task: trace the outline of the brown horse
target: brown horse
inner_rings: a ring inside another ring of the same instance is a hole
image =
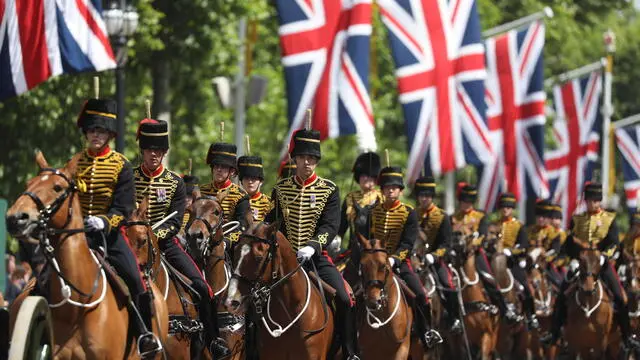
[[[364,286],[364,295],[366,311],[366,320],[360,328],[359,341],[363,358],[395,359],[396,360],[407,359],[409,353],[411,341],[411,329],[413,318],[413,313],[406,300],[398,280],[394,275],[388,260],[388,254],[382,242],[376,239],[368,240],[359,234],[359,240],[361,251],[360,267]]]
[[[15,237],[23,241],[39,242],[43,248],[51,271],[47,280],[48,296],[53,322],[55,346],[53,352],[55,359],[119,359],[140,357],[135,350],[135,337],[128,331],[129,321],[126,298],[115,293],[101,266],[87,245],[80,204],[77,195],[78,190],[75,180],[79,154],[60,169],[50,168],[41,152],[37,152],[36,161],[40,168],[40,174],[28,181],[26,191],[20,195],[7,213],[8,230]],[[34,288],[29,285],[11,306],[12,323],[23,300]],[[161,304],[156,301],[156,308],[162,308]],[[157,335],[158,327],[154,324],[154,331]]]
[[[160,290],[159,298],[165,303],[167,318],[172,323],[167,330],[168,336],[164,345],[167,356],[171,359],[188,359],[202,352],[196,347],[192,346],[192,341],[201,331],[197,325],[198,313],[189,292],[180,281],[172,280],[167,266],[161,257],[157,239],[151,228],[148,217],[148,201],[146,198],[133,213],[126,223],[126,232],[130,243],[135,252],[144,271],[147,275]],[[208,352],[203,348],[205,358],[209,357]],[[195,320],[191,324],[190,319]]]
[[[554,359],[556,355],[557,349],[555,345],[547,347],[543,346],[539,339],[541,335],[550,331],[552,324],[552,315],[556,297],[556,293],[545,272],[549,265],[545,257],[545,249],[542,247],[536,247],[529,250],[527,257],[527,282],[531,286],[535,312],[540,324],[539,329],[528,333],[529,337],[529,349],[533,359]]]
[[[604,359],[607,355],[607,350],[614,321],[613,306],[610,298],[599,277],[601,270],[601,252],[587,245],[583,245],[579,255],[579,273],[576,284],[573,289],[567,291],[567,318],[564,335],[568,345],[569,356],[579,356],[583,359]],[[581,244],[580,240],[574,238],[574,243]]]
[[[309,276],[296,259],[296,254],[284,235],[278,231],[279,222],[269,225],[260,223],[249,228],[240,238],[234,249],[234,268],[227,298],[225,303],[230,311],[235,312],[244,304],[251,303],[250,313],[255,314],[253,318],[259,330],[257,344],[254,344],[261,360],[299,359],[318,360],[326,359],[333,341],[334,325],[333,314],[323,306],[323,300],[319,291],[310,281]]]
[[[480,355],[483,360],[488,360],[492,358],[496,347],[499,320],[494,307],[485,293],[479,274],[476,269],[475,255],[477,250],[473,239],[456,230],[453,237],[453,249],[459,255],[452,266],[452,270],[461,289],[464,306],[464,324],[468,341],[480,351]],[[457,336],[452,336],[447,340],[452,357],[462,359],[465,353],[465,340]]]
[[[232,354],[228,359],[244,359],[244,343],[243,338],[244,332],[242,316],[235,316],[226,311],[224,304],[220,299],[225,299],[231,276],[225,253],[225,244],[223,240],[223,234],[226,224],[221,223],[223,211],[220,198],[202,197],[197,189],[193,194],[195,200],[189,210],[192,215],[186,230],[187,248],[197,265],[202,269],[208,284],[212,288],[217,306],[218,320],[221,335],[225,340]]]
[[[509,324],[505,321],[501,321],[498,333],[498,338],[497,349],[504,359],[515,358],[520,359],[526,357],[529,344],[529,336],[523,321],[520,321],[514,324]],[[515,279],[513,274],[508,265],[508,258],[501,250],[499,245],[498,250],[492,257],[491,264],[499,290],[508,305],[506,306],[514,306],[517,314],[522,315],[523,311],[523,306],[518,294],[520,284]],[[530,286],[527,284],[521,284],[523,286]]]

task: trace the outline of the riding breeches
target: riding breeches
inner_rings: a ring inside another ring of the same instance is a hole
[[[345,309],[353,307],[355,304],[348,291],[346,286],[346,282],[329,257],[327,251],[322,251],[322,254],[315,254],[311,259],[315,265],[320,278],[336,290],[336,306],[339,308]],[[306,263],[304,266],[305,270],[309,271],[313,269],[310,263]]]
[[[440,284],[444,287],[450,290],[456,290],[456,285],[453,278],[452,272],[449,268],[444,260],[441,259],[433,265],[437,272]]]
[[[482,280],[486,290],[488,291],[490,296],[495,296],[493,295],[499,294],[491,266],[487,256],[484,249],[480,248],[477,252],[475,257],[476,263],[476,267]],[[490,275],[492,279],[488,279],[484,274]]]
[[[206,281],[203,275],[191,257],[180,244],[179,239],[176,237],[159,242],[159,246],[167,261],[181,273],[191,280],[193,289],[204,299],[211,299],[214,293]]]
[[[531,290],[528,282],[525,270],[517,264],[510,268],[515,280],[522,285],[523,293],[525,300],[531,300],[532,298]]]
[[[106,237],[106,256],[108,261],[115,269],[118,274],[124,281],[127,285],[134,299],[139,295],[143,293],[147,290],[142,278],[140,271],[140,267],[136,257],[130,246],[129,240],[125,234],[125,229],[123,228],[112,230]],[[89,232],[87,235],[90,247],[95,249],[103,245],[103,239],[99,232]]]
[[[612,292],[614,297],[614,301],[619,309],[625,308],[626,304],[625,298],[626,300],[625,292],[618,275],[612,263],[606,260],[602,267],[600,276],[606,287]]]
[[[416,301],[421,303],[422,305],[427,304],[428,301],[425,290],[419,278],[413,269],[410,263],[410,259],[406,259],[401,261],[399,267],[400,272],[399,275],[402,279],[416,296]]]

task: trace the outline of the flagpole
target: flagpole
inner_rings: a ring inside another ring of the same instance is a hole
[[[640,123],[640,114],[636,114],[625,118],[611,123],[611,125],[614,130],[638,123],[639,121]]]
[[[455,171],[452,171],[445,174],[445,212],[450,215],[454,214],[455,208]]]
[[[602,57],[600,60],[576,69],[571,70],[548,79],[544,83],[545,87],[551,87],[556,84],[564,83],[583,76],[590,73],[607,67],[608,62],[607,58]]]
[[[607,207],[611,206],[610,200],[612,200],[615,187],[615,159],[611,156],[615,155],[611,147],[613,143],[612,138],[611,116],[613,112],[612,99],[612,77],[613,55],[615,51],[615,34],[609,29],[603,35],[604,44],[607,55],[607,63],[605,68],[604,81],[604,96],[602,112],[603,116],[603,133],[602,174],[603,196],[603,204]]]
[[[482,37],[485,39],[490,38],[517,28],[523,27],[533,22],[546,18],[552,18],[554,15],[553,11],[550,7],[546,7],[540,11],[535,13],[521,18],[508,23],[503,24],[493,28],[487,30],[482,33]]]

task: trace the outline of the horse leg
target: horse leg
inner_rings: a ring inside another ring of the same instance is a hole
[[[492,344],[494,340],[490,334],[486,333],[484,333],[481,338],[481,352],[482,360],[491,360],[492,358],[492,348],[493,350]]]

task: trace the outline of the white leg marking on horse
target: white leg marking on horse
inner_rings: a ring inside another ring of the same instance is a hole
[[[240,298],[238,291],[238,281],[236,278],[232,278],[229,283],[229,288],[228,288],[226,304],[230,305],[233,300]],[[242,246],[241,251],[240,257],[237,265],[234,270],[234,274],[240,275],[240,269],[245,256],[249,253],[251,249],[249,245],[246,244]]]

